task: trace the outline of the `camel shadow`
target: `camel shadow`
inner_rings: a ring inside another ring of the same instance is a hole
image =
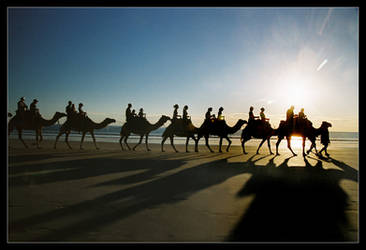
[[[238,198],[253,195],[254,199],[228,237],[227,241],[246,242],[339,242],[352,240],[347,236],[346,230],[349,223],[345,214],[348,203],[348,196],[339,185],[340,179],[349,179],[357,182],[357,171],[345,164],[333,159],[329,160],[343,170],[323,169],[323,162],[314,158],[317,162],[314,166],[309,163],[308,159],[304,158],[305,166],[289,166],[288,162],[291,157],[287,159],[277,167],[274,163],[275,156],[266,165],[252,172],[252,177],[237,194]]]
[[[255,198],[248,209],[232,231],[226,241],[339,241],[346,240],[343,230],[347,224],[345,213],[348,195],[339,187],[339,181],[344,178],[355,179],[354,173],[342,173],[351,171],[346,164],[337,162],[343,171],[337,170],[323,170],[321,160],[314,167],[305,159],[306,166],[296,167],[288,167],[289,157],[277,167],[274,162],[275,157],[269,159],[268,164],[261,166],[254,163],[268,156],[261,157],[255,160],[251,158],[245,162],[234,163],[228,162],[229,158],[238,156],[231,155],[192,167],[185,168],[178,172],[158,178],[153,178],[164,171],[184,165],[184,160],[170,160],[171,162],[155,159],[152,169],[145,173],[141,173],[112,181],[99,183],[97,186],[137,183],[141,184],[117,190],[61,208],[38,214],[15,221],[9,221],[9,239],[14,239],[30,228],[37,228],[49,223],[60,223],[57,221],[68,221],[40,236],[27,239],[27,241],[58,241],[83,240],[88,239],[89,233],[103,228],[147,209],[151,209],[165,205],[175,204],[190,198],[193,194],[224,182],[230,178],[245,173],[252,173],[251,177],[238,193],[238,198],[254,194]],[[119,159],[115,161],[110,159],[100,159],[100,163],[104,162],[103,168],[108,168],[99,174],[117,171],[122,166],[132,165],[127,169],[133,169],[139,166],[151,165],[151,159],[143,160]],[[61,179],[75,178],[75,173],[70,173]],[[87,166],[83,169],[84,176],[90,176]],[[52,182],[60,179],[55,173]]]

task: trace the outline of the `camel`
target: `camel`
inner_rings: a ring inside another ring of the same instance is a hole
[[[316,137],[327,131],[331,124],[325,121],[324,120],[320,128],[316,129],[312,126],[312,123],[308,120],[304,120],[303,123],[295,127],[295,130],[289,131],[288,127],[285,121],[281,121],[279,127],[276,129],[271,128],[271,126],[264,126],[258,121],[260,120],[255,120],[242,131],[241,141],[244,154],[247,154],[245,150],[244,143],[253,137],[255,138],[262,139],[256,153],[259,154],[259,150],[264,142],[267,140],[270,154],[273,154],[271,150],[270,143],[270,137],[278,135],[278,140],[276,144],[276,155],[279,155],[278,151],[278,147],[282,139],[286,137],[287,141],[287,145],[290,151],[296,156],[291,147],[291,136],[301,136],[303,139],[302,147],[303,145],[303,156],[306,156],[314,147],[317,152],[316,147],[316,142],[315,144]],[[305,155],[305,141],[307,137],[312,143],[310,148]],[[293,118],[296,120],[299,118]]]
[[[281,121],[276,133],[278,136],[278,140],[276,144],[276,154],[279,155],[278,151],[278,147],[282,139],[286,136],[287,142],[287,146],[294,156],[296,156],[291,147],[291,136],[302,136],[302,141],[303,156],[305,157],[314,148],[317,154],[316,144],[315,141],[316,141],[316,137],[328,131],[328,129],[332,125],[324,120],[321,125],[318,129],[314,128],[309,120],[305,120],[301,123],[303,124],[295,125],[295,129],[291,130],[289,129],[285,121]],[[310,148],[305,154],[305,141],[307,137],[312,143]],[[295,124],[300,122],[298,118],[294,118],[295,120]]]
[[[120,133],[121,137],[119,141],[122,150],[124,150],[122,143],[124,137],[124,141],[130,151],[131,149],[127,142],[128,136],[132,133],[140,135],[140,140],[133,148],[134,151],[141,143],[143,138],[145,135],[145,142],[147,151],[151,151],[148,146],[148,137],[150,132],[159,128],[169,120],[170,120],[170,117],[163,115],[162,115],[160,119],[154,124],[152,124],[145,119],[146,118],[135,117],[131,120],[127,122],[122,126],[121,131]]]
[[[210,151],[210,152],[214,152],[210,147],[208,142],[209,136],[210,135],[214,135],[219,136],[220,139],[219,144],[219,151],[221,154],[222,150],[221,148],[222,146],[222,141],[224,137],[228,142],[229,143],[226,149],[227,153],[229,150],[230,146],[232,142],[231,141],[228,137],[229,134],[232,134],[238,131],[243,125],[247,123],[247,121],[245,120],[239,119],[233,127],[231,127],[227,125],[225,120],[212,119],[209,121],[205,121],[198,130],[198,134],[196,142],[196,152],[198,152],[198,142],[201,137],[205,137],[206,146],[207,146]]]
[[[19,115],[17,114],[13,117],[10,120],[8,126],[8,132],[9,136],[10,134],[14,129],[14,128],[18,130],[18,137],[25,147],[26,148],[28,148],[27,144],[26,144],[22,138],[22,131],[25,130],[34,130],[36,134],[36,144],[37,148],[40,148],[39,143],[43,140],[42,133],[42,129],[43,127],[47,127],[55,124],[61,117],[65,117],[66,113],[56,112],[53,117],[49,120],[44,119],[41,115],[37,117],[33,117],[33,114],[29,112],[31,111],[26,111],[23,116],[23,118]],[[8,117],[9,115],[11,113],[8,113]]]
[[[269,123],[263,123],[263,121],[259,120],[254,120],[248,124],[243,130],[241,136],[241,143],[244,155],[248,153],[245,150],[245,142],[249,140],[253,137],[253,138],[262,139],[262,140],[255,154],[259,154],[259,150],[264,142],[267,140],[269,150],[270,154],[274,154],[271,150],[270,141],[271,136],[275,135],[276,131],[273,129]]]
[[[99,148],[97,147],[95,138],[94,133],[94,129],[101,129],[116,121],[115,119],[107,118],[102,121],[103,122],[97,123],[93,122],[88,116],[82,117],[81,115],[77,114],[72,117],[68,117],[65,123],[63,124],[62,125],[58,134],[56,137],[56,140],[54,145],[54,149],[56,149],[56,145],[60,136],[65,133],[65,141],[67,145],[71,150],[72,148],[68,142],[68,137],[72,129],[73,130],[81,132],[82,132],[82,136],[80,145],[80,149],[83,149],[82,145],[86,134],[88,132],[90,133],[93,139],[94,144],[97,150],[99,150]]]
[[[177,119],[168,126],[165,130],[162,135],[163,139],[162,138],[161,148],[162,152],[165,152],[163,148],[164,144],[164,143],[169,136],[171,144],[176,153],[177,152],[179,151],[175,148],[173,141],[174,136],[186,137],[186,152],[190,152],[188,151],[188,147],[189,139],[192,138],[197,144],[197,140],[194,135],[198,133],[198,128],[194,126],[190,119],[189,119],[187,123],[181,119]],[[196,153],[197,151],[197,145],[196,147]]]

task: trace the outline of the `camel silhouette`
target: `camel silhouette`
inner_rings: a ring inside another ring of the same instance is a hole
[[[173,149],[178,152],[175,147],[173,141],[174,135],[179,136],[186,137],[186,152],[189,152],[188,147],[189,139],[192,138],[195,142],[195,152],[198,152],[198,142],[201,137],[205,137],[206,145],[210,151],[210,152],[214,152],[209,145],[208,141],[209,135],[215,135],[220,137],[219,152],[222,152],[221,148],[222,144],[222,139],[224,138],[228,140],[229,144],[227,147],[226,151],[228,151],[232,141],[228,138],[228,134],[232,134],[236,132],[240,129],[243,124],[247,123],[247,121],[239,119],[233,127],[228,126],[224,120],[213,119],[210,121],[206,121],[198,128],[194,126],[190,120],[185,125],[183,120],[178,119],[176,122],[167,127],[163,134],[162,147],[162,152],[164,152],[163,147],[165,141],[169,136]],[[198,134],[196,139],[195,134]]]
[[[303,157],[310,153],[313,148],[314,148],[317,154],[316,143],[316,137],[323,134],[328,132],[328,128],[332,126],[329,122],[323,121],[320,127],[316,129],[312,126],[312,122],[305,120],[300,123],[299,118],[295,118],[295,124],[297,124],[294,129],[290,129],[287,125],[285,121],[281,121],[279,126],[275,133],[278,137],[278,140],[276,144],[276,154],[279,155],[278,151],[278,147],[282,139],[286,136],[287,142],[287,146],[294,156],[298,155],[292,151],[291,144],[291,136],[298,136],[302,137],[302,145]],[[309,150],[305,153],[305,143],[307,137],[311,142],[311,146]]]
[[[47,127],[55,124],[61,117],[65,117],[66,113],[56,112],[50,120],[44,119],[41,115],[38,117],[33,117],[33,115],[30,111],[26,111],[23,116],[24,117],[21,117],[17,114],[13,117],[10,120],[8,124],[8,132],[9,136],[10,134],[14,129],[14,128],[17,129],[18,133],[18,137],[25,147],[28,148],[27,144],[26,144],[22,138],[22,131],[25,130],[34,130],[36,134],[36,144],[37,148],[41,148],[39,146],[39,141],[40,143],[43,139],[42,134],[42,129],[43,127]]]
[[[169,136],[171,144],[176,153],[177,152],[179,151],[175,148],[173,140],[174,136],[186,137],[186,152],[189,152],[188,147],[189,139],[192,138],[196,143],[197,145],[197,140],[195,136],[198,132],[198,128],[194,126],[190,119],[189,118],[186,122],[182,119],[176,119],[174,123],[173,121],[165,130],[162,135],[163,138],[161,144],[161,148],[162,152],[165,152],[163,146],[164,148],[164,143]],[[196,148],[196,153],[197,151],[197,146]]]
[[[55,142],[54,147],[56,150],[56,145],[60,136],[65,133],[65,141],[67,145],[71,150],[72,148],[68,141],[68,137],[71,131],[72,130],[82,132],[82,136],[80,145],[80,149],[83,149],[82,146],[86,133],[89,132],[91,135],[96,149],[99,149],[96,144],[95,136],[94,135],[94,129],[100,129],[105,127],[112,123],[116,122],[116,119],[106,118],[100,123],[96,123],[92,121],[89,117],[83,117],[79,115],[76,115],[72,117],[73,118],[68,117],[65,123],[61,126]]]
[[[128,137],[132,133],[140,135],[140,139],[138,143],[133,147],[133,150],[135,150],[137,146],[141,144],[143,138],[145,135],[145,142],[147,151],[151,151],[150,150],[148,146],[148,137],[150,132],[159,128],[169,120],[170,120],[170,117],[163,115],[162,115],[160,119],[154,124],[152,124],[144,118],[139,117],[135,117],[130,120],[123,125],[121,129],[120,135],[121,135],[119,142],[122,150],[124,150],[122,143],[123,138],[129,150],[131,150],[127,142]]]
[[[205,137],[205,143],[208,148],[210,152],[214,152],[210,147],[208,142],[209,136],[210,135],[214,135],[219,136],[220,139],[219,144],[219,151],[221,154],[222,150],[221,148],[222,146],[222,140],[225,138],[228,142],[229,143],[226,149],[227,153],[229,150],[230,146],[232,142],[231,141],[228,137],[229,134],[232,134],[238,131],[243,125],[247,123],[247,121],[245,120],[239,119],[233,127],[231,127],[227,125],[225,120],[213,119],[209,120],[211,121],[205,121],[198,130],[198,134],[196,142],[196,152],[198,152],[198,143],[200,139],[200,138]]]
[[[288,149],[292,152],[294,156],[298,155],[291,149],[291,136],[301,136],[303,141],[302,144],[303,152],[303,156],[309,154],[313,147],[317,152],[316,147],[316,142],[315,144],[316,137],[326,132],[331,125],[329,122],[323,121],[321,126],[317,129],[313,127],[311,122],[309,120],[305,120],[297,123],[298,118],[294,118],[297,125],[294,129],[290,129],[287,125],[285,121],[281,121],[279,126],[277,129],[273,129],[269,124],[265,125],[259,120],[255,120],[249,125],[245,127],[242,132],[241,139],[241,143],[244,154],[247,154],[245,150],[245,142],[251,139],[252,137],[257,138],[262,140],[257,149],[256,153],[259,154],[259,150],[264,142],[267,140],[270,154],[273,154],[271,150],[270,141],[270,136],[278,136],[278,140],[276,144],[276,155],[279,155],[278,151],[278,147],[282,139],[286,137]],[[310,149],[305,153],[305,141],[307,137],[312,143]]]
[[[245,150],[245,142],[249,140],[253,137],[253,138],[262,139],[262,140],[255,154],[259,154],[259,150],[264,142],[267,140],[270,154],[274,154],[271,150],[270,141],[270,137],[274,135],[275,135],[276,131],[273,129],[269,123],[263,123],[263,121],[259,120],[254,120],[248,124],[242,131],[241,138],[241,143],[244,155],[248,153]]]

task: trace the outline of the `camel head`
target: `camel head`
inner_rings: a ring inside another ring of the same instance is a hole
[[[170,120],[172,119],[168,116],[162,115],[160,119],[161,122],[163,122],[163,124],[169,120]]]
[[[238,124],[241,124],[241,126],[248,123],[246,120],[239,119],[238,122]]]
[[[8,112],[8,117],[12,117],[12,114]]]
[[[332,127],[331,123],[329,123],[325,121],[323,121],[321,125],[321,128],[328,129],[330,127]]]
[[[54,118],[58,120],[59,119],[63,117],[64,117],[68,116],[64,113],[60,112],[56,112],[54,116]]]
[[[109,124],[114,123],[117,121],[114,119],[110,118],[106,118],[104,121],[104,123]]]

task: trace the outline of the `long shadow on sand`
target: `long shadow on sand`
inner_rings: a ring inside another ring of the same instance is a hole
[[[334,159],[326,160],[340,167],[342,171],[334,169],[324,170],[322,160],[314,159],[318,162],[313,166],[304,158],[306,166],[288,166],[289,157],[278,167],[273,163],[274,158],[270,159],[268,164],[253,171],[253,176],[238,193],[238,197],[244,197],[250,195],[255,195],[254,199],[227,239],[228,241],[251,242],[328,242],[349,241],[346,231],[349,224],[345,214],[348,203],[348,196],[339,185],[340,179],[347,179],[358,182],[358,171],[345,164]]]
[[[249,208],[227,239],[229,241],[328,241],[340,241],[345,240],[343,229],[347,226],[345,212],[348,196],[339,186],[339,180],[344,179],[350,179],[357,182],[357,171],[342,162],[332,161],[343,170],[323,170],[322,162],[318,160],[316,166],[311,166],[305,158],[306,167],[288,167],[288,158],[279,166],[275,166],[273,157],[265,166],[259,166],[254,163],[262,158],[254,160],[250,158],[247,162],[233,163],[226,162],[230,156],[197,166],[188,168],[171,175],[155,179],[139,185],[109,193],[92,200],[87,200],[80,203],[13,222],[9,221],[9,238],[11,239],[29,227],[44,223],[80,217],[80,218],[47,233],[36,239],[28,239],[28,241],[60,241],[75,240],[82,241],[88,233],[108,225],[146,209],[166,204],[173,204],[189,198],[192,194],[223,182],[231,177],[244,173],[251,173],[252,177],[238,194],[239,198],[254,193],[255,197]],[[125,166],[132,164],[131,169],[135,169],[142,164],[147,165],[152,169],[168,163],[136,160],[128,162],[120,159],[114,162],[110,158],[107,168],[114,169],[113,164],[121,164]],[[184,162],[173,160],[159,172],[181,166]],[[72,178],[71,174],[60,179]],[[152,170],[151,175],[157,173]],[[123,183],[123,179],[118,180]]]

